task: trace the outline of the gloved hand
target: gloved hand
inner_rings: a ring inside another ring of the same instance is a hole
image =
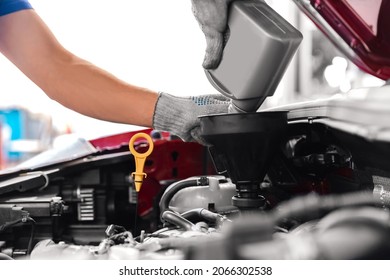
[[[206,69],[215,69],[219,64],[222,57],[222,53],[224,45],[224,33],[227,27],[228,7],[233,0],[192,0],[192,11],[206,37],[206,52],[203,63],[203,67]]]
[[[160,93],[155,109],[153,120],[153,128],[162,131],[168,131],[186,141],[196,141],[204,145],[206,144],[200,135],[200,131],[198,116],[223,113],[228,113],[228,108],[231,100],[221,95],[207,95],[188,97],[179,97],[164,93]]]

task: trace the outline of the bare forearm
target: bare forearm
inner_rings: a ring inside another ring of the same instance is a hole
[[[156,93],[149,90],[128,84],[105,71],[74,55],[62,47],[38,15],[32,10],[27,10],[0,17],[0,51],[6,56],[50,97],[67,107],[85,115],[104,120],[151,127],[154,109],[158,97]]]
[[[58,61],[52,65],[53,69],[48,71],[49,79],[37,77],[36,81],[47,94],[51,98],[57,101],[63,105],[85,115],[104,120],[122,123],[132,124],[150,127],[152,124],[152,120],[155,104],[157,100],[157,93],[147,89],[128,84],[92,64],[73,55],[69,54],[66,59]]]

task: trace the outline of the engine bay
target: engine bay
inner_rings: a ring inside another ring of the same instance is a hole
[[[57,154],[69,154],[67,161],[62,158],[41,164],[34,160],[33,167],[26,165],[21,169],[8,170],[2,174],[0,190],[0,250],[2,258],[23,259],[276,259],[389,259],[389,198],[390,179],[388,167],[389,142],[369,140],[307,118],[304,122],[288,121],[284,135],[279,137],[261,180],[251,187],[243,187],[242,182],[234,183],[228,173],[219,169],[215,154],[206,147],[195,143],[187,143],[166,134],[149,130],[142,131],[152,136],[155,149],[145,163],[146,176],[141,191],[136,192],[131,174],[135,169],[134,156],[128,151],[128,140],[135,132],[80,143],[85,152],[71,154],[67,148]],[[145,151],[149,144],[142,140],[135,143],[136,151]],[[248,141],[233,141],[248,150]],[[251,139],[252,146],[260,143]],[[257,160],[250,152],[247,157]],[[260,172],[256,167],[251,174]],[[242,200],[237,204],[237,196]],[[236,162],[243,163],[239,157]],[[257,202],[253,205],[253,196]]]

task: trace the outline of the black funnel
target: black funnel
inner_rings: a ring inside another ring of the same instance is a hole
[[[253,197],[253,195],[257,196],[259,189],[274,155],[282,141],[286,132],[287,122],[287,112],[283,111],[277,111],[273,112],[267,112],[236,114],[227,114],[203,116],[199,117],[201,135],[210,146],[210,152],[216,168],[219,173],[227,172],[232,181],[236,186],[238,194],[238,198]],[[244,208],[258,207],[257,202],[249,200],[244,202]],[[233,202],[237,204],[234,197]],[[237,206],[240,206],[240,201]]]

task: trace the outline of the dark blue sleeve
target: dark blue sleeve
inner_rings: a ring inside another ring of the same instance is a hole
[[[0,0],[0,16],[1,16],[15,12],[21,10],[28,9],[32,9],[32,7],[28,0]]]

